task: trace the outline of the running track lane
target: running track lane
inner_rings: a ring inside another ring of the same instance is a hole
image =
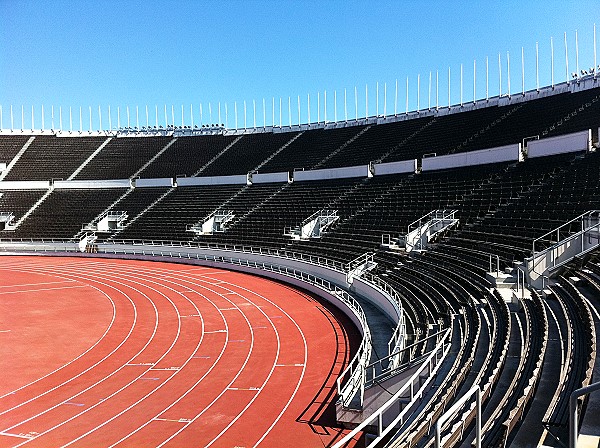
[[[13,373],[0,387],[0,446],[212,446],[216,447],[285,446],[328,446],[346,432],[334,426],[335,379],[349,361],[349,348],[359,342],[344,330],[353,327],[344,316],[305,293],[264,278],[209,267],[123,260],[4,256],[0,262],[0,370]]]

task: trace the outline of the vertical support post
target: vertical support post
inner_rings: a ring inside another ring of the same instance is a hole
[[[476,448],[481,448],[481,427],[482,413],[481,392],[478,387],[476,394],[476,438],[475,442],[476,444]]]
[[[62,133],[62,106],[59,106],[59,129]]]
[[[317,95],[317,123],[320,123],[320,92],[318,92]]]
[[[101,107],[99,104],[98,108],[99,118],[99,129],[97,130],[101,131],[102,129],[102,116]],[[62,111],[61,113],[61,131],[62,129]]]
[[[368,84],[366,84],[365,87],[365,118],[368,118],[369,114],[368,113]],[[325,101],[325,106],[326,104],[326,99]],[[325,120],[326,122],[326,119]]]
[[[263,130],[266,126],[266,106],[265,99],[264,96],[262,100],[263,114]],[[219,123],[221,123],[220,108],[220,101],[219,104]]]
[[[41,110],[41,120],[42,126],[41,124],[41,129],[43,132],[45,128],[44,123],[44,107],[42,103]],[[1,130],[3,126],[2,115],[2,110],[0,105],[0,128]],[[81,113],[81,106],[80,108],[80,115]],[[80,121],[81,123],[81,118]]]
[[[577,397],[575,394],[571,394],[569,401],[569,416],[570,414],[569,423],[569,448],[576,448],[577,444],[578,432],[578,422],[579,418],[578,416]]]
[[[234,101],[234,120],[235,128],[237,131],[238,127],[238,114],[237,101]]]
[[[140,106],[136,105],[136,130],[138,130],[140,129],[139,122],[139,107]],[[174,111],[173,113],[173,124],[174,122]]]
[[[92,109],[90,105],[89,108],[89,132],[92,132]]]
[[[182,103],[181,108],[181,127],[183,128],[185,127],[184,120],[184,106]]]
[[[385,119],[387,112],[387,83],[384,83],[384,101],[383,116]]]
[[[193,108],[193,104],[190,104],[190,113],[191,127],[193,130],[194,126],[194,121]]]
[[[227,130],[228,126],[228,105],[226,101],[225,106],[225,127]]]
[[[282,125],[282,97],[280,97],[279,100],[279,126],[281,129]]]
[[[308,93],[307,96],[307,122],[310,126],[311,121],[310,110],[310,93]]]
[[[112,121],[110,105],[108,105],[108,113],[109,127],[109,131],[112,131]]]
[[[299,94],[297,98],[298,114],[298,126],[300,125],[301,105],[300,101],[300,97]]]
[[[255,128],[257,127],[256,122],[256,103],[254,99],[253,100],[253,127]],[[298,105],[299,103],[299,95],[298,97]]]
[[[600,70],[597,64],[597,53],[596,32],[596,25],[594,22],[593,31],[593,42],[594,62],[594,79],[596,79],[598,71]]]
[[[486,101],[489,101],[489,59],[486,55]]]
[[[436,112],[439,108],[439,70],[436,70]]]
[[[51,129],[53,132],[55,128],[54,115],[54,107],[52,104],[51,109]],[[13,115],[12,104],[10,108],[11,122],[11,132],[13,129]],[[91,127],[90,125],[90,129],[91,131]]]
[[[34,126],[34,107],[32,104],[31,119],[31,129],[33,132]]]
[[[24,106],[22,103],[21,114],[21,131],[25,130],[24,129]],[[61,122],[61,131],[62,129],[62,120]]]
[[[146,127],[148,130],[149,126],[149,115],[148,106],[146,103],[145,107],[146,121]],[[182,122],[183,120],[183,110],[182,112]],[[109,117],[110,115],[110,107],[109,109]],[[182,107],[183,109],[183,104]]]
[[[274,129],[275,125],[275,99],[276,98],[272,97],[272,126]],[[225,103],[226,117],[226,128],[227,126],[227,103]]]
[[[291,96],[288,96],[288,124],[291,128],[292,123],[291,108]]]
[[[79,112],[79,124],[80,130],[79,128],[80,134],[82,131],[82,108],[80,105]]]
[[[159,129],[158,114],[158,107],[156,103],[155,106],[155,126],[157,130]]]
[[[244,113],[244,129],[247,129],[247,108],[246,101],[245,99],[243,103],[244,109],[243,107]],[[290,124],[291,126],[291,123]]]
[[[69,129],[71,133],[72,131],[72,108],[70,105],[69,110]],[[33,118],[33,112],[32,114],[32,120]]]

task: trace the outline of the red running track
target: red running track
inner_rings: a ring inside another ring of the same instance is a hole
[[[347,433],[335,425],[336,378],[349,361],[351,349],[359,342],[347,333],[352,324],[338,311],[306,293],[271,280],[216,268],[155,262],[100,259],[3,256],[0,265],[0,447],[97,446],[177,446],[249,447],[260,446],[318,447],[330,445]]]

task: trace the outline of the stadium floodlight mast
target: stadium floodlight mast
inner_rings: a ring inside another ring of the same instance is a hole
[[[324,92],[324,101],[323,99],[324,107],[324,124],[328,123],[327,122],[327,94],[325,89]]]
[[[234,107],[235,125],[236,130],[238,127],[238,114],[237,103],[238,102],[234,101]]]
[[[13,106],[11,103],[10,107],[10,111],[11,127],[11,131],[15,130],[14,129],[14,125],[13,110]],[[53,117],[53,114],[52,115]]]
[[[553,90],[555,85],[554,80],[554,52],[553,37],[550,38],[551,54],[551,86]]]
[[[44,107],[42,103],[41,108],[41,122],[42,124],[41,129],[43,132],[45,127],[44,124]],[[2,127],[2,108],[0,105],[0,130]],[[80,121],[81,123],[81,120]]]
[[[225,108],[225,128],[228,128],[228,106],[226,101],[224,106]]]
[[[439,108],[439,70],[436,70],[436,112]]]
[[[310,108],[310,93],[308,93],[307,96],[307,122],[310,126],[311,121]]]
[[[70,126],[69,129],[71,133],[73,131],[72,127],[72,108],[70,105],[69,110],[69,124]],[[33,119],[33,108],[32,110],[32,121]]]
[[[184,120],[184,106],[182,103],[181,108],[181,127],[183,128],[185,127]]]
[[[139,122],[139,107],[140,106],[136,105],[136,130],[138,130],[140,129]],[[174,122],[174,114],[173,116],[173,124]]]
[[[102,118],[101,107],[99,104],[98,108],[99,120],[99,130],[102,130]],[[61,132],[62,130],[62,110],[61,112]]]
[[[200,121],[200,126],[202,126],[203,122],[203,110],[202,103],[199,104]]]
[[[301,106],[300,95],[298,95],[297,98],[297,105],[298,115],[298,119],[297,123],[299,127],[300,126]]]
[[[221,102],[219,102],[218,105],[218,123],[220,127],[222,121],[221,116]],[[264,100],[263,101],[264,103]]]
[[[263,130],[266,126],[266,112],[265,99],[264,96],[262,100],[263,112]],[[221,123],[220,113],[219,116],[219,123]],[[219,110],[220,112],[220,109]]]
[[[23,131],[24,127],[24,105],[22,105],[21,112],[21,131]],[[62,125],[61,127],[61,132],[62,130]]]
[[[508,91],[507,91],[509,99],[511,96],[510,75],[510,56],[508,50],[507,52],[507,80],[508,88],[507,86]]]
[[[168,126],[168,121],[167,106],[168,105],[164,104],[164,114],[165,124],[165,128],[169,127]]]
[[[524,61],[524,47],[522,47],[521,56],[522,74],[522,94],[524,97],[525,93],[525,80]]]
[[[80,105],[79,112],[79,125],[80,129],[79,130],[81,134],[83,132],[82,125],[82,108]],[[42,114],[42,128],[43,126],[43,112]]]
[[[476,99],[476,61],[474,58],[473,69],[473,102],[475,105]]]
[[[146,122],[146,126],[148,129],[149,125],[149,114],[148,107],[149,106],[145,105]],[[109,120],[110,118],[110,106],[109,108]],[[110,124],[109,127],[110,129]]]
[[[383,117],[385,118],[387,114],[387,83],[384,83],[384,102]]]
[[[460,67],[460,105],[462,108],[463,104],[463,65],[461,62]]]
[[[34,106],[32,105],[31,122],[31,129],[33,130],[35,128],[34,119]]]
[[[158,112],[158,107],[156,103],[155,106],[155,128],[158,129],[159,129]]]
[[[175,126],[175,117],[174,110],[174,106],[172,103],[171,108],[171,123],[174,128]]]
[[[59,106],[59,122],[60,126],[59,129],[62,133],[63,126],[62,128],[62,106]]]
[[[112,131],[112,121],[110,105],[108,105],[108,113],[109,127],[109,131]]]
[[[209,111],[209,124],[211,127],[213,123],[212,114],[212,107],[211,102],[208,103]]]
[[[274,129],[275,125],[275,97],[272,97],[272,126]]]
[[[337,92],[338,91],[334,90],[334,122],[337,122]]]
[[[191,126],[192,130],[194,127],[194,123],[193,108],[193,104],[190,104],[190,112]]]
[[[92,132],[92,107],[90,106],[88,106],[89,116],[89,132]]]
[[[499,80],[499,84],[498,97],[500,98],[502,95],[502,77],[501,60],[501,56],[499,52],[498,55],[498,64]]]
[[[282,103],[282,98],[280,95],[279,102],[279,127],[282,128]]]
[[[247,129],[247,108],[246,101],[245,99],[243,103],[244,109],[243,107],[244,113],[244,129]]]
[[[291,105],[291,96],[288,96],[288,126],[290,127],[292,126],[292,122]]]
[[[579,31],[575,30],[575,39],[576,57],[576,74],[579,75],[579,61],[578,42],[578,32]],[[577,78],[577,79],[579,83],[579,78]]]
[[[486,56],[486,101],[489,101],[489,58],[490,57]]]
[[[448,67],[448,108],[452,107],[451,106],[451,69],[452,68]]]

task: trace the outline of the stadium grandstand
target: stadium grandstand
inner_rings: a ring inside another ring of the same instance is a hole
[[[91,130],[15,128],[0,128],[0,273],[4,312],[20,324],[36,318],[30,298],[46,301],[40,330],[20,339],[9,327],[0,329],[18,349],[3,348],[3,357],[15,357],[16,374],[0,390],[0,446],[218,446],[519,447],[600,446],[600,366],[597,351],[600,323],[600,65],[596,65],[561,83],[444,106],[437,104],[404,113],[377,113],[359,118],[276,125],[274,99],[272,126],[228,127],[228,123],[194,124],[169,124],[150,126],[120,126]],[[60,362],[43,353],[60,342],[65,352]],[[59,289],[60,302],[43,294]],[[77,315],[63,314],[64,303]],[[16,356],[20,348],[34,358]]]

